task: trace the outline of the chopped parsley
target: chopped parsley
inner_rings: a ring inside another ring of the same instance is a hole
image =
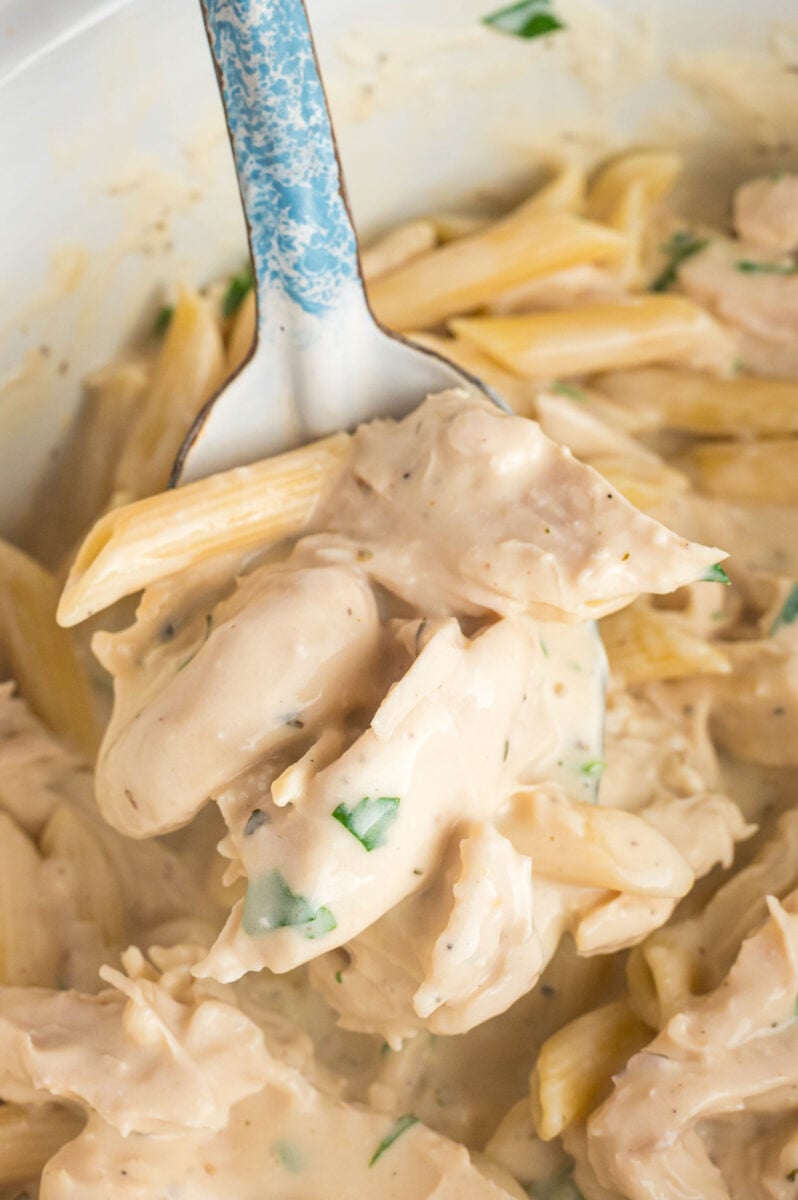
[[[163,305],[159,310],[153,323],[153,334],[157,337],[163,337],[167,331],[173,319],[175,310],[174,305]]]
[[[212,614],[206,614],[205,623],[205,636],[199,646],[185,659],[177,666],[177,672],[182,671],[197,655],[202,647],[207,641],[211,631],[212,623]]]
[[[243,915],[243,928],[249,936],[255,937],[278,928],[294,927],[307,939],[316,939],[336,929],[337,923],[331,911],[323,906],[317,906],[307,898],[294,892],[278,870],[273,869],[251,881],[247,889]]]
[[[391,1047],[385,1040],[380,1049],[380,1055],[383,1056],[391,1052]]]
[[[798,583],[793,585],[778,615],[771,626],[770,633],[771,637],[783,626],[793,624],[798,618]]]
[[[566,27],[552,11],[550,0],[519,0],[519,2],[498,9],[482,18],[482,23],[502,33],[530,40],[562,30]]]
[[[368,853],[384,844],[390,828],[398,816],[400,801],[397,797],[365,797],[351,809],[340,803],[332,813],[333,818],[346,828],[362,845]]]
[[[577,386],[568,384],[556,379],[550,386],[549,390],[554,393],[571,399],[580,402],[586,402],[586,397],[585,392]]]
[[[580,768],[580,773],[589,778],[599,778],[606,768],[606,761],[598,759],[596,760],[591,760],[583,764]]]
[[[254,285],[254,276],[251,263],[247,263],[241,273],[232,276],[221,302],[221,309],[223,317],[230,318],[237,312],[245,298]]]
[[[731,586],[731,581],[727,573],[720,564],[714,564],[705,571],[695,582],[718,582],[728,586]]]
[[[734,266],[737,271],[748,274],[764,274],[782,276],[790,276],[798,274],[798,263],[778,263],[749,260],[738,260]]]
[[[335,971],[335,979],[338,984],[343,984],[343,975],[341,969]]]
[[[297,1174],[302,1171],[304,1164],[304,1157],[298,1148],[293,1144],[284,1140],[280,1140],[272,1145],[271,1150],[276,1156],[281,1166],[291,1173]]]
[[[797,1018],[798,1016],[798,998],[797,996],[795,1001],[794,1008],[794,1014]]]
[[[369,1167],[374,1166],[388,1149],[392,1146],[401,1135],[418,1122],[418,1118],[410,1114],[406,1114],[395,1121],[377,1147],[369,1162]]]
[[[675,232],[669,240],[660,247],[661,251],[669,260],[666,266],[650,285],[649,290],[656,293],[665,291],[677,281],[679,269],[683,262],[701,251],[707,246],[709,239],[705,237],[699,237],[689,230]]]

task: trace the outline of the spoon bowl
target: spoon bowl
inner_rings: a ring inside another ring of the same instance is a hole
[[[480,394],[505,407],[480,381],[433,354],[380,327],[369,309],[338,155],[303,0],[200,0],[225,110],[246,220],[256,288],[257,318],[253,351],[237,373],[203,408],[185,441],[173,471],[172,483],[183,483],[272,455],[378,416],[402,417],[429,393],[457,386]]]

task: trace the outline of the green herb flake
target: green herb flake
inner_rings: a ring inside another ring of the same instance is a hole
[[[793,624],[798,618],[798,583],[793,585],[778,615],[772,625],[770,631],[770,636],[773,636],[781,627]]]
[[[506,762],[508,757],[509,751],[509,740],[505,739],[503,749],[503,754],[502,761]]]
[[[794,1008],[794,1014],[797,1018],[798,1016],[798,998],[797,996],[795,1001]]]
[[[293,1175],[299,1175],[305,1164],[305,1156],[293,1142],[287,1141],[272,1141],[271,1151],[279,1164]]]
[[[394,1144],[401,1135],[418,1122],[418,1118],[409,1113],[395,1121],[377,1147],[369,1162],[369,1167],[373,1167],[390,1147]]]
[[[400,800],[395,797],[365,797],[351,809],[340,803],[332,813],[333,818],[346,828],[362,845],[368,853],[383,845],[390,829],[398,815]]]
[[[192,662],[207,641],[211,631],[213,618],[211,614],[206,614],[205,623],[205,634],[203,640],[191,654],[178,665],[177,672],[180,672]]]
[[[564,25],[552,11],[550,0],[520,0],[518,2],[499,9],[482,18],[483,24],[499,32],[527,40],[535,39],[565,29]]]
[[[300,1150],[292,1143],[285,1140],[281,1140],[272,1144],[271,1149],[284,1169],[293,1174],[299,1174],[304,1169],[304,1157]]]
[[[580,766],[580,773],[588,778],[599,778],[606,768],[606,762],[603,760],[590,760]]]
[[[338,925],[331,911],[323,906],[317,906],[305,897],[294,892],[278,870],[273,869],[251,881],[247,889],[243,915],[243,927],[248,936],[257,937],[277,928],[294,927],[304,937],[314,940],[334,930]]]
[[[391,1047],[388,1043],[384,1041],[380,1049],[380,1055],[385,1056],[391,1052]]]
[[[335,979],[338,984],[343,984],[343,975],[341,970],[336,970],[335,975]]]
[[[166,333],[171,323],[174,316],[175,309],[173,305],[163,305],[159,310],[153,323],[153,334],[157,337],[163,337]]]
[[[541,651],[544,657],[549,657],[550,652],[547,644],[541,636],[540,641],[540,645]]]
[[[251,263],[247,263],[241,273],[232,276],[222,300],[221,309],[223,317],[230,318],[237,312],[247,295],[254,285],[254,277]]]
[[[679,269],[683,262],[703,250],[709,244],[709,239],[705,237],[698,237],[689,230],[677,231],[665,244],[660,247],[661,251],[669,260],[663,271],[655,279],[648,289],[655,293],[664,292],[677,281]]]
[[[793,1169],[787,1174],[786,1179],[791,1182],[795,1182],[798,1177],[798,1167]]]
[[[740,260],[735,263],[735,269],[739,272],[747,274],[763,274],[779,276],[792,276],[798,274],[798,263],[778,263],[749,260]]]
[[[579,387],[556,380],[550,386],[550,391],[554,393],[571,399],[580,402],[585,402],[587,398],[585,392]]]
[[[720,564],[714,564],[705,571],[695,582],[718,582],[727,586],[731,586],[731,581],[727,573]]]

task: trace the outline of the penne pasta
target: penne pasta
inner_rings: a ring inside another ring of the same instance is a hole
[[[642,277],[642,259],[646,232],[650,223],[653,208],[673,186],[681,170],[681,158],[674,153],[654,150],[643,150],[622,155],[602,167],[593,180],[587,197],[587,215],[627,235],[627,249],[617,265],[617,271],[624,280],[632,284],[639,283]]]
[[[547,212],[560,212],[581,213],[584,209],[587,192],[587,180],[584,170],[574,164],[567,164],[556,171],[552,178],[535,191],[516,211],[526,216]]]
[[[414,342],[450,361],[476,377],[493,390],[507,402],[513,410],[521,415],[534,415],[537,386],[525,380],[521,380],[501,367],[475,347],[462,340],[431,333],[413,333],[408,336]]]
[[[732,502],[794,505],[798,504],[798,439],[776,438],[745,444],[730,441],[707,443],[697,446],[686,455],[682,462],[699,490]]]
[[[604,619],[599,627],[608,657],[611,672],[618,682],[627,687],[654,680],[674,679],[698,675],[731,673],[731,664],[720,648],[694,632],[680,613],[653,609],[643,604],[635,604]]]
[[[515,794],[508,814],[503,818],[502,829],[517,851],[532,858],[534,875],[575,886],[604,889],[655,897],[673,898],[685,895],[693,883],[693,875],[682,856],[665,837],[634,814],[588,804],[576,805],[541,788]]]
[[[765,437],[798,433],[798,381],[752,376],[721,379],[695,371],[681,369],[651,367],[637,370],[614,372],[598,376],[592,383],[595,388],[624,409],[647,418],[649,428],[667,428],[693,434],[732,437]]]
[[[474,317],[451,320],[449,327],[455,335],[469,341],[513,373],[530,378],[552,378],[585,374],[611,369],[673,361],[727,369],[733,360],[732,340],[704,310],[682,296],[651,296],[590,305],[572,309],[501,317]]]
[[[607,896],[580,918],[572,934],[578,953],[585,956],[612,954],[635,945],[659,928],[670,918],[677,903],[675,899],[646,896],[630,893]]]
[[[436,226],[433,220],[423,218],[410,221],[396,227],[374,243],[360,252],[361,268],[365,282],[371,282],[399,268],[428,251],[434,249],[438,243],[438,236]]]
[[[85,1119],[80,1113],[55,1104],[22,1105],[5,1103],[0,1106],[0,1188],[15,1184],[22,1184],[38,1177],[44,1166],[64,1144],[76,1137],[85,1123]]]
[[[593,219],[626,231],[630,198],[639,195],[649,209],[669,192],[677,180],[682,168],[682,159],[677,153],[661,150],[638,150],[623,154],[610,160],[600,168],[590,183],[587,199],[587,214]]]
[[[248,291],[232,320],[227,346],[227,355],[226,374],[231,375],[241,367],[249,355],[255,341],[257,309],[256,293],[254,288]]]
[[[767,913],[766,896],[784,897],[798,887],[798,810],[792,808],[780,818],[771,837],[748,865],[723,884],[698,915],[659,931],[647,940],[634,954],[643,956],[659,1008],[659,1025],[696,996],[717,987],[733,962],[743,941],[761,924]],[[637,978],[643,977],[642,965],[635,972]]]
[[[122,945],[126,928],[124,901],[113,867],[100,842],[86,822],[64,803],[54,810],[41,834],[40,847],[45,859],[61,859],[63,871],[69,876],[71,901],[77,917],[98,928],[107,946]]]
[[[418,258],[398,270],[375,281],[369,289],[369,301],[376,318],[390,328],[402,331],[438,325],[454,314],[470,312],[502,292],[533,277],[549,274],[583,263],[601,262],[615,257],[625,246],[625,239],[615,231],[564,212],[533,208],[530,212],[525,205],[481,231],[448,244]]]
[[[87,382],[85,400],[80,411],[80,418],[61,451],[54,471],[47,479],[33,507],[24,544],[37,560],[54,569],[59,569],[64,560],[66,546],[72,546],[105,508],[111,494],[115,470],[130,430],[151,380],[150,364],[142,359],[112,365],[96,372]]]
[[[538,1135],[545,1140],[550,1140],[587,1116],[609,1089],[613,1075],[652,1038],[652,1031],[633,1012],[626,1000],[619,1000],[579,1016],[554,1034],[542,1046],[530,1083],[530,1095],[534,1122]]]
[[[248,467],[238,468],[112,511],[101,518],[87,536],[76,557],[58,607],[58,621],[65,626],[79,623],[126,595],[137,592],[149,584],[219,554],[260,546],[299,534],[309,521],[322,495],[337,476],[349,450],[349,435],[340,434]]]
[[[489,218],[473,214],[446,212],[432,215],[428,219],[433,223],[438,243],[445,243],[456,240],[462,237],[471,235],[485,228],[490,222]]]
[[[114,477],[115,504],[160,491],[167,484],[174,460],[182,442],[203,404],[223,381],[225,374],[225,357],[219,321],[207,303],[195,292],[184,289],[180,295],[159,356],[147,395],[120,459]]]
[[[58,983],[59,951],[52,925],[53,915],[43,905],[42,860],[32,841],[5,812],[0,811],[0,984],[12,986],[31,986],[54,987]]]
[[[98,735],[88,683],[80,668],[70,636],[57,625],[55,616],[58,600],[58,586],[54,577],[25,553],[0,541],[0,642],[12,675],[29,706],[54,732],[67,738],[87,757],[93,757],[97,749]]]

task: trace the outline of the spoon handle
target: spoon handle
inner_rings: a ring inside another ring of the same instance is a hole
[[[347,205],[325,97],[303,0],[201,0],[207,35],[219,77],[248,228],[257,285],[259,334],[276,320],[283,323],[290,313],[302,326],[302,314],[321,318],[341,305],[344,292],[360,285],[357,244]]]

